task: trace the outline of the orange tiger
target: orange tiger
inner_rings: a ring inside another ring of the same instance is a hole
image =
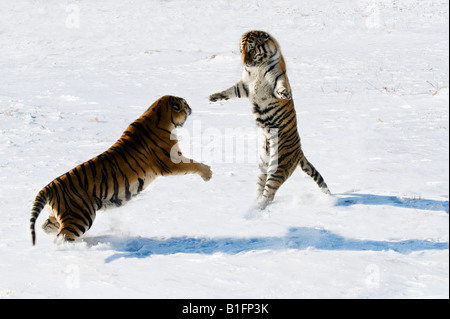
[[[265,132],[265,139],[259,165],[260,171],[258,181],[258,203],[261,208],[265,208],[273,199],[277,191],[298,166],[311,177],[325,193],[331,194],[322,176],[306,158],[302,151],[300,139],[297,128],[296,114],[292,97],[291,88],[287,76],[285,62],[279,45],[275,39],[266,32],[260,31],[249,31],[242,36],[240,42],[240,50],[244,68],[241,79],[229,89],[210,95],[209,100],[213,102],[237,97],[240,98],[245,97],[249,99],[252,104],[252,109],[256,122]]]
[[[181,127],[192,112],[190,107],[184,99],[173,96],[163,96],[152,104],[142,116],[132,123],[128,127],[117,142],[107,150],[98,156],[78,166],[54,180],[40,191],[35,199],[31,214],[30,224],[33,246],[35,242],[35,222],[45,205],[48,204],[52,210],[48,219],[44,222],[43,227],[46,232],[57,232],[57,236],[67,241],[73,241],[82,235],[92,226],[97,210],[113,206],[120,206],[142,191],[158,176],[195,173],[200,175],[205,181],[211,180],[212,174],[209,166],[184,157],[180,151],[176,137],[172,132],[174,128]]]

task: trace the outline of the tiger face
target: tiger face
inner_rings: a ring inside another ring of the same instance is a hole
[[[242,62],[245,66],[249,67],[253,67],[258,66],[270,59],[270,58],[276,50],[277,45],[275,41],[268,33],[261,31],[250,31],[241,36],[240,47],[240,52],[242,56]]]
[[[176,128],[182,127],[187,119],[187,118],[192,112],[191,108],[187,103],[185,99],[179,97],[171,96],[165,96],[160,99],[161,103],[162,101],[162,106],[170,117],[170,121],[174,126]]]

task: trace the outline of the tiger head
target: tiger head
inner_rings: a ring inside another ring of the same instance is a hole
[[[158,122],[164,120],[169,126],[173,126],[176,128],[183,126],[188,117],[192,112],[191,108],[187,103],[185,99],[179,97],[167,95],[162,97],[157,101],[155,103],[155,109],[153,106],[149,108],[154,110],[158,117]]]
[[[267,32],[261,31],[250,31],[241,36],[240,46],[240,50],[242,57],[242,62],[245,66],[249,67],[253,67],[258,66],[262,64],[268,60],[277,52],[278,48],[278,44],[274,38],[270,36]]]

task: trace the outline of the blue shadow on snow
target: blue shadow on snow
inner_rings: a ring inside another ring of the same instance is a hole
[[[336,206],[349,206],[357,204],[366,205],[388,205],[396,207],[411,208],[432,211],[443,211],[449,214],[449,201],[444,201],[423,199],[419,198],[418,199],[412,198],[402,198],[394,196],[388,196],[367,194],[363,194],[351,193],[347,194],[335,194],[337,201]],[[339,196],[346,196],[344,197],[337,197]]]
[[[349,239],[325,230],[304,227],[290,228],[288,233],[283,237],[228,238],[201,238],[179,237],[165,239],[134,237],[128,237],[103,236],[84,239],[88,245],[95,245],[99,243],[109,243],[111,248],[118,252],[104,260],[108,263],[120,258],[144,258],[154,255],[167,255],[179,253],[198,254],[211,254],[220,252],[228,254],[236,254],[244,252],[259,250],[277,250],[290,249],[303,250],[309,248],[324,250],[367,251],[381,251],[392,250],[399,253],[405,254],[415,251],[449,249],[449,243],[415,239],[400,241],[381,241]]]

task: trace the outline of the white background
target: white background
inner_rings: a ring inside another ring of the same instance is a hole
[[[68,1],[20,0],[1,5],[0,16],[0,298],[449,298],[449,178],[448,1],[178,1]],[[99,212],[92,227],[78,243],[57,245],[40,227],[48,212],[44,210],[37,222],[37,244],[32,248],[29,230],[30,211],[37,192],[54,178],[109,148],[120,136],[122,132],[158,98],[166,93],[184,97],[193,109],[179,144],[184,153],[211,165],[214,175],[209,183],[194,175],[159,178],[124,207]],[[223,147],[240,138],[225,132],[250,129],[247,142],[258,139],[249,101],[242,99],[210,104],[208,95],[231,86],[240,76],[239,37],[253,28],[268,31],[279,41],[285,57],[296,106],[299,130],[306,156],[323,175],[333,195],[325,196],[307,175],[298,169],[279,191],[272,205],[263,211],[253,209],[256,187],[257,163],[240,159],[241,153]]]

